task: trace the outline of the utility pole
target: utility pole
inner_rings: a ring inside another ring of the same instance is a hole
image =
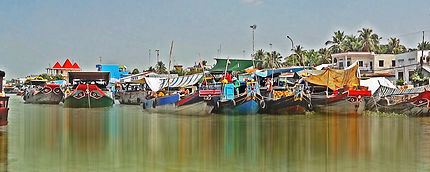
[[[99,60],[99,64],[102,65],[102,57],[100,55]]]
[[[251,25],[250,27],[252,30],[252,46],[253,50],[252,57],[253,67],[255,68],[254,56],[255,54],[255,35],[254,37],[255,30],[257,27],[257,25],[253,24],[255,25]]]
[[[288,34],[286,37],[287,38],[291,41],[292,46],[291,51],[293,51],[294,47],[294,43],[292,39]],[[293,59],[293,67],[295,65],[295,61],[293,57],[292,61]]]
[[[151,49],[149,49],[149,57],[148,55],[149,61],[149,67],[151,67]]]
[[[422,31],[422,44],[421,48],[422,52],[422,55],[420,59],[420,64],[421,68],[422,68],[424,61],[424,49],[425,35],[424,36],[425,32],[426,31]]]
[[[156,51],[156,58],[157,62],[156,63],[160,62],[159,61],[159,49],[154,50]]]

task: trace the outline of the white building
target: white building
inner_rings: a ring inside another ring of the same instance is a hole
[[[422,57],[422,51],[420,50],[416,50],[418,51],[414,51],[400,54],[396,55],[396,61],[397,67],[396,65],[395,71],[396,79],[401,80],[399,79],[404,80],[407,84],[411,84],[411,83],[410,79],[416,69],[420,64],[420,57]],[[430,76],[430,69],[429,62],[430,58],[428,58],[430,51],[430,50],[424,50],[423,68],[423,72],[425,76]]]
[[[391,54],[376,54],[373,52],[347,52],[341,53],[332,54],[332,60],[335,65],[335,68],[342,69],[346,68],[358,60],[359,69],[361,74],[372,76],[394,76],[394,72],[393,68],[395,65],[395,55]]]

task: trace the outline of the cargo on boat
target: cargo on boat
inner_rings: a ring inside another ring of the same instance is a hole
[[[8,124],[8,115],[9,107],[8,103],[9,101],[9,97],[4,95],[3,92],[3,79],[5,75],[5,72],[0,70],[0,126],[4,126]]]
[[[24,85],[25,86],[25,90],[23,96],[23,101],[24,99],[25,103],[40,104],[58,104],[63,100],[64,96],[64,94],[59,84],[53,84],[47,83],[47,81],[40,78],[35,78],[37,79],[27,80]]]
[[[430,116],[430,91],[425,86],[414,88],[400,90],[400,89],[380,85],[366,105],[366,108],[369,110],[388,113],[393,113],[404,114],[410,116]]]
[[[327,87],[325,92],[313,92],[311,95],[311,100],[314,110],[322,113],[337,114],[360,114],[364,111],[365,107],[366,100],[370,98],[371,93],[366,87],[360,86],[360,81],[358,78],[358,66],[357,62],[352,65],[344,70],[327,69],[320,74],[316,75],[311,75],[304,80],[315,85],[319,85]]]
[[[71,86],[71,93],[65,97],[64,107],[73,108],[87,108],[108,107],[112,106],[114,103],[112,92],[107,88],[109,81],[109,72],[68,72],[69,78],[68,82]]]

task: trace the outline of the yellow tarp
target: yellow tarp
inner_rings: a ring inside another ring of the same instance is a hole
[[[305,79],[306,81],[317,85],[328,86],[330,89],[335,90],[336,86],[341,88],[345,86],[346,84],[346,86],[351,88],[351,87],[359,85],[359,80],[357,71],[358,67],[357,63],[354,64],[354,65],[344,70],[340,70],[330,69],[326,70],[322,73],[318,75],[312,75]]]

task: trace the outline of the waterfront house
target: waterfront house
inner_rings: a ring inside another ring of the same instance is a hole
[[[346,52],[340,53],[332,54],[332,60],[334,64],[334,69],[344,69],[352,64],[357,61],[359,66],[359,70],[362,77],[385,77],[390,80],[394,80],[395,73],[393,69],[396,65],[396,56],[392,54],[376,54],[373,52]]]
[[[97,65],[96,66],[98,71],[109,72],[110,72],[110,78],[113,78],[117,80],[124,77],[129,76],[129,73],[127,71],[127,67],[123,65],[111,64],[99,64]]]
[[[56,62],[54,66],[49,68],[46,68],[47,74],[51,76],[57,75],[61,75],[63,78],[67,78],[69,72],[81,71],[81,69],[77,63],[72,64],[69,59],[66,59],[66,60],[63,65],[59,65],[61,64],[58,62]]]
[[[429,54],[430,54],[430,50],[425,50],[423,51],[419,50],[415,50],[417,51],[405,52],[407,53],[397,54],[396,57],[396,61],[397,65],[395,69],[395,71],[396,79],[400,80],[404,80],[407,84],[411,84],[411,78],[414,73],[416,69],[420,64],[420,57],[422,57],[424,51],[423,68],[423,72],[424,76],[430,76],[430,67],[429,62],[430,58],[428,58]]]

